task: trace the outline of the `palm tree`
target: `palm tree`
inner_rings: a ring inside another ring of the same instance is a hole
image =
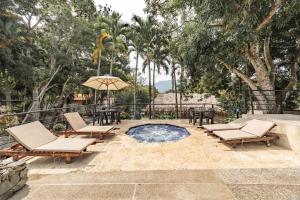
[[[105,26],[110,35],[112,40],[112,44],[110,49],[111,51],[111,56],[110,69],[109,74],[112,75],[113,65],[115,64],[118,53],[127,53],[128,47],[127,48],[126,36],[127,32],[128,34],[128,29],[129,25],[127,23],[123,23],[121,20],[121,16],[118,12],[113,12],[112,15],[107,18],[103,18],[103,21],[106,26]]]
[[[179,44],[176,42],[178,41],[170,40],[169,43],[170,54],[171,60],[171,69],[172,87],[172,92],[176,93],[175,94],[175,108],[176,118],[178,118],[178,99],[177,84],[176,75],[176,71],[178,67],[178,65],[180,65],[181,56],[179,50]]]
[[[159,75],[161,71],[161,66],[166,73],[167,75],[169,72],[169,63],[170,65],[169,56],[169,50],[163,46],[162,45],[166,42],[164,41],[159,41],[162,43],[157,44],[154,50],[154,56],[153,60],[154,64],[153,69],[153,112],[155,117],[155,101],[154,103],[155,97],[155,78],[156,68]]]
[[[153,44],[155,40],[157,37],[157,21],[152,16],[148,16],[145,21],[140,16],[135,16],[134,15],[133,20],[138,28],[138,34],[140,34],[143,39],[144,43],[144,52],[142,56],[145,57],[144,67],[143,71],[145,71],[145,68],[148,66],[149,92],[149,118],[151,119],[152,112],[151,103],[152,98],[151,79],[151,63],[153,59]]]
[[[118,53],[127,53],[128,48],[126,38],[125,34],[126,35],[127,34],[129,25],[121,21],[121,16],[118,12],[114,12],[107,18],[103,18],[103,21],[106,26],[106,31],[107,29],[111,37],[112,43],[110,50],[111,50],[111,54],[110,58],[111,58],[110,66],[109,75],[112,75],[112,72],[114,64],[115,64]],[[107,92],[108,104],[110,104],[110,91],[108,90]]]
[[[130,52],[135,50],[136,54],[135,56],[136,62],[136,64],[134,74],[134,103],[133,107],[134,117],[136,120],[136,104],[137,82],[137,77],[139,60],[140,54],[144,53],[144,45],[145,47],[144,41],[142,37],[142,33],[139,25],[135,24],[134,23],[131,27],[130,36],[129,34],[130,40],[129,39]],[[138,16],[135,16],[131,19],[135,22],[136,22],[140,20]]]

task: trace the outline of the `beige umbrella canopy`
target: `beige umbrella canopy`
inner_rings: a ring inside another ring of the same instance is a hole
[[[103,76],[95,76],[91,77],[86,81],[82,84],[85,86],[93,88],[97,90],[119,90],[123,88],[128,86],[129,85],[118,77],[114,77],[109,75],[105,75]]]

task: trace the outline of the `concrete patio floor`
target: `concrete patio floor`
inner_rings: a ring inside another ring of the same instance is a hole
[[[72,164],[66,165],[61,159],[45,158],[28,159],[29,175],[29,180],[26,187],[14,195],[11,199],[132,199],[136,200],[145,199],[248,199],[300,199],[300,153],[275,146],[268,147],[264,144],[246,144],[235,149],[218,143],[218,139],[208,136],[200,129],[188,124],[186,120],[175,120],[167,121],[157,120],[150,123],[167,123],[179,125],[187,128],[191,135],[183,140],[156,144],[140,143],[125,134],[128,128],[138,124],[149,123],[148,119],[147,120],[122,121],[116,136],[96,145],[92,146],[87,150],[95,152],[95,153],[75,159]]]

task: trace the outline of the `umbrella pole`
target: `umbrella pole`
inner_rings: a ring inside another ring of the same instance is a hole
[[[107,96],[108,100],[107,98],[108,104],[108,110],[110,110],[110,91],[108,89],[108,84],[107,86]]]
[[[101,60],[101,49],[99,50],[98,59],[98,63],[97,72],[97,76],[101,75],[100,74]],[[97,104],[97,91],[95,88],[95,95],[94,104]]]

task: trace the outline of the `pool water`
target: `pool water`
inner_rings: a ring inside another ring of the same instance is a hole
[[[160,142],[175,141],[180,140],[184,138],[189,136],[190,134],[186,129],[178,126],[166,124],[144,124],[146,125],[142,125],[130,128],[127,132],[127,136],[128,135],[133,138],[140,142],[158,143]]]

